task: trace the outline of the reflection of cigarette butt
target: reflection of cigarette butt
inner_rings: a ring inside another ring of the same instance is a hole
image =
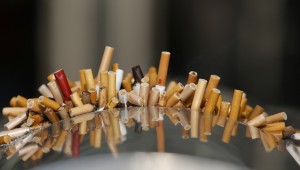
[[[260,134],[262,142],[267,153],[268,152],[269,152],[273,150],[277,145],[277,143],[275,137],[269,133],[268,132],[260,131]]]
[[[72,132],[70,131],[69,130],[65,141],[64,148],[64,154],[67,156],[72,156]]]
[[[58,117],[57,113],[56,113],[50,108],[46,108],[44,112],[44,113],[48,119],[49,119],[51,123],[56,123],[60,121],[59,117]]]
[[[94,119],[95,115],[95,113],[93,112],[89,113],[88,113],[80,115],[73,117],[72,116],[72,120],[71,118],[73,124],[77,124],[80,123]]]
[[[164,123],[161,119],[160,121],[157,121],[156,124],[157,141],[157,151],[160,152],[164,152],[165,150],[165,140],[164,127]]]
[[[96,129],[95,130],[95,138],[94,147],[96,148],[100,148],[101,147],[102,133],[102,128],[98,128]]]
[[[208,138],[207,137],[204,133],[205,125],[205,121],[204,116],[201,112],[199,115],[199,120],[200,124],[199,129],[199,138],[200,142],[208,142]]]
[[[217,89],[212,89],[209,96],[207,103],[204,109],[204,113],[205,125],[204,134],[207,135],[211,135],[212,125],[213,117],[213,113],[215,110],[216,105],[220,94],[220,91]]]
[[[185,130],[190,130],[191,126],[189,122],[186,114],[184,110],[179,110],[178,115],[180,122],[182,126]]]
[[[173,117],[172,114],[173,111],[178,111],[175,109],[173,110],[173,108],[168,108],[166,112],[166,114],[170,120],[173,124],[174,125],[176,126],[177,125],[180,123],[179,119],[177,117]]]
[[[52,147],[53,150],[59,152],[61,152],[63,148],[63,146],[65,142],[68,132],[69,131],[63,130],[62,130],[59,136],[56,140],[53,146]]]
[[[225,126],[222,138],[222,140],[224,143],[228,143],[230,142],[231,132],[232,134],[232,129],[234,128],[236,121],[237,120],[229,119],[231,118],[227,119],[226,126]]]

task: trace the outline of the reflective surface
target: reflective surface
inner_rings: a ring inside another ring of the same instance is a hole
[[[111,150],[106,143],[105,133],[102,134],[102,143],[101,148],[95,148],[89,145],[89,134],[88,132],[80,146],[80,152],[79,157],[74,160],[69,156],[65,156],[63,148],[61,153],[53,150],[53,147],[49,153],[44,153],[42,159],[34,161],[30,159],[26,161],[21,160],[17,153],[8,160],[6,160],[6,153],[9,146],[15,145],[24,140],[20,139],[16,139],[12,145],[1,146],[2,158],[0,164],[1,169],[27,169],[31,168],[42,169],[59,168],[57,169],[85,167],[94,168],[99,166],[115,168],[120,167],[124,169],[135,169],[149,166],[149,170],[160,167],[164,167],[163,169],[178,167],[180,170],[188,164],[191,169],[198,167],[204,168],[217,169],[221,167],[223,169],[245,169],[249,168],[260,169],[285,169],[288,164],[290,169],[298,169],[299,167],[290,155],[286,152],[279,152],[276,149],[270,153],[266,153],[260,140],[252,140],[245,137],[245,127],[240,123],[237,136],[231,138],[231,144],[226,144],[221,141],[223,131],[222,127],[216,126],[213,128],[212,135],[208,137],[208,143],[200,142],[198,138],[194,139],[182,139],[181,135],[182,127],[180,123],[176,126],[171,122],[168,116],[164,116],[164,130],[165,152],[171,154],[153,153],[157,151],[157,133],[156,128],[150,128],[149,131],[142,131],[140,134],[136,132],[136,126],[126,127],[127,131],[127,135],[122,138],[124,141],[117,145],[118,150],[118,154],[114,157],[110,154]],[[118,111],[114,116],[120,116],[121,123],[126,118],[134,120],[138,125],[138,117],[145,113],[145,108],[132,108],[127,110],[119,109],[115,109]],[[64,128],[66,121],[59,124],[50,126],[43,131],[28,133],[25,137],[31,134],[38,136],[42,133],[47,132],[47,138],[51,138],[54,142],[58,140],[58,134],[53,137],[55,126]],[[163,108],[156,108],[158,114],[167,111]],[[36,138],[25,144],[28,145],[37,142]],[[38,146],[44,147],[46,140]],[[187,114],[190,110],[185,110]],[[99,112],[94,115],[98,116]],[[117,160],[118,164],[114,164]],[[128,112],[128,117],[125,116]],[[157,164],[150,164],[154,162]]]

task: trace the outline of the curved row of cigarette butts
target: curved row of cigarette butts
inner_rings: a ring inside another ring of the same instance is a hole
[[[10,107],[3,108],[2,113],[10,120],[4,126],[7,130],[0,132],[0,141],[2,152],[7,154],[8,159],[17,153],[21,156],[23,161],[30,159],[34,160],[41,159],[42,155],[49,152],[51,148],[55,151],[63,151],[67,155],[79,156],[80,144],[88,132],[91,146],[101,148],[102,132],[104,132],[106,141],[113,155],[117,156],[117,145],[126,140],[126,127],[134,126],[137,134],[155,127],[157,134],[157,150],[161,152],[165,151],[164,130],[164,115],[166,115],[174,125],[182,124],[182,139],[197,138],[204,143],[208,141],[207,136],[212,135],[212,129],[216,124],[225,128],[222,137],[222,142],[229,143],[231,136],[236,136],[239,123],[247,125],[246,136],[253,139],[261,138],[266,151],[270,151],[277,147],[280,151],[285,149],[285,143],[287,139],[300,140],[299,132],[290,126],[286,127],[285,122],[287,115],[283,112],[272,115],[268,115],[260,105],[253,107],[248,105],[245,93],[240,90],[234,90],[231,103],[223,100],[221,92],[217,89],[220,79],[218,75],[211,75],[208,82],[204,79],[199,79],[196,71],[191,71],[188,75],[186,85],[172,81],[165,88],[170,56],[170,52],[162,52],[158,72],[155,67],[151,67],[145,76],[139,66],[132,67],[132,72],[123,76],[124,72],[117,63],[112,65],[112,70],[108,72],[114,48],[106,46],[98,72],[95,77],[91,69],[83,69],[79,71],[80,80],[75,82],[68,80],[63,69],[59,70],[48,76],[48,83],[40,86],[38,90],[42,95],[38,98],[27,99],[19,95],[10,99]]]

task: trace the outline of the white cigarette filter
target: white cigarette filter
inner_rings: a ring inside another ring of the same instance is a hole
[[[116,90],[119,91],[122,83],[124,72],[122,69],[117,69],[116,72]]]

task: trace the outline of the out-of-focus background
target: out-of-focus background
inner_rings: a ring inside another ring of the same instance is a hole
[[[133,65],[140,65],[145,73],[151,65],[158,66],[161,51],[166,50],[172,53],[168,78],[178,78],[184,82],[189,70],[198,71],[199,77],[208,79],[210,74],[218,74],[221,78],[221,86],[227,89],[237,88],[245,91],[251,104],[259,104],[266,107],[271,114],[281,111],[287,111],[288,115],[293,115],[294,120],[298,120],[300,90],[297,83],[300,76],[299,68],[300,64],[300,38],[299,34],[300,26],[298,17],[299,1],[287,0],[254,0],[230,1],[215,0],[205,1],[201,0],[197,1],[188,0],[184,1],[134,0],[108,0],[104,1],[90,0],[5,0],[0,2],[0,53],[1,57],[0,68],[1,81],[0,102],[0,108],[7,106],[11,97],[19,94],[29,98],[38,96],[37,87],[42,83],[46,83],[46,76],[62,67],[71,80],[77,80],[79,76],[78,70],[84,68],[92,68],[95,75],[98,70],[105,44],[115,48],[113,62],[118,62],[127,73]]]

